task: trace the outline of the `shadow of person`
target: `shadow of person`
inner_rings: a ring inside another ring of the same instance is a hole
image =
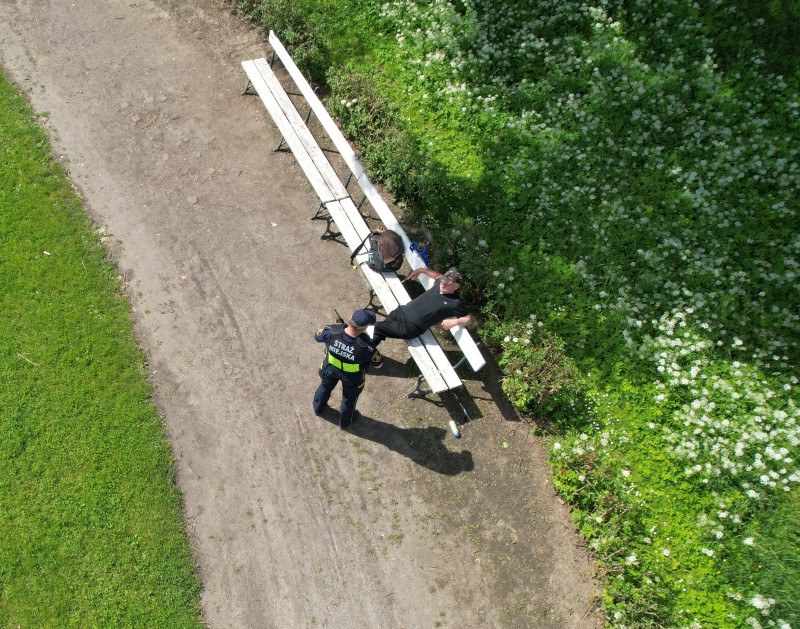
[[[437,473],[453,476],[474,469],[471,451],[451,452],[445,447],[444,440],[447,434],[447,429],[436,427],[414,428],[400,428],[361,414],[358,420],[348,427],[347,431],[355,436],[381,444],[388,448]]]

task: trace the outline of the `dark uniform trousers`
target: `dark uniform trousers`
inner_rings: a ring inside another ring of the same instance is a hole
[[[324,409],[337,383],[341,381],[342,385],[342,401],[340,409],[339,428],[346,428],[352,422],[358,398],[364,387],[366,375],[366,371],[354,372],[345,372],[325,362],[319,373],[321,382],[315,393],[313,401],[313,409],[318,415]]]

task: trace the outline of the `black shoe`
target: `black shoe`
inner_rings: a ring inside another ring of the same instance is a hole
[[[343,426],[340,428],[345,429],[350,427],[359,420],[361,416],[359,412],[354,410],[351,420],[346,426]]]
[[[318,411],[315,410],[314,413],[317,417],[323,418],[325,413],[328,409],[327,405]]]

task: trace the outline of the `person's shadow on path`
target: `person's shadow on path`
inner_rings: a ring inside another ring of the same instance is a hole
[[[381,444],[388,448],[437,473],[454,476],[462,472],[474,470],[474,466],[471,451],[451,452],[444,446],[444,439],[448,433],[446,429],[434,426],[422,428],[402,428],[362,415],[345,430],[355,436]],[[323,414],[324,419],[338,425],[338,412]]]

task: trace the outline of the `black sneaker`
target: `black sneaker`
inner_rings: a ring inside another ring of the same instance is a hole
[[[354,411],[350,422],[345,426],[344,426],[340,428],[345,429],[350,427],[355,423],[358,421],[361,416],[359,412],[358,411]]]
[[[323,418],[325,413],[328,409],[327,405],[318,411],[315,410],[314,413],[317,417],[319,417]]]

